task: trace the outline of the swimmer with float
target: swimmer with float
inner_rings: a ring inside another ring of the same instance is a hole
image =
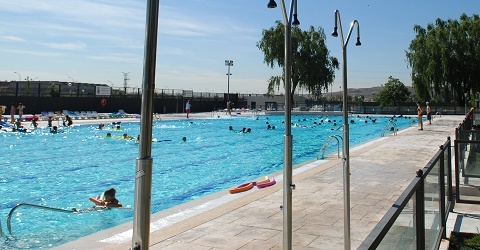
[[[115,198],[116,191],[114,188],[110,188],[108,189],[96,198],[91,197],[88,199],[97,205],[97,206],[114,207],[122,207],[122,204]]]

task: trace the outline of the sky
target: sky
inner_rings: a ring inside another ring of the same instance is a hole
[[[30,79],[45,81],[61,81],[108,84],[117,88],[124,86],[124,72],[128,75],[127,87],[141,88],[143,83],[143,66],[147,0],[0,0],[0,81],[12,81]],[[277,67],[271,70],[263,61],[263,53],[255,46],[262,37],[262,31],[274,27],[276,19],[284,22],[280,0],[276,9],[267,9],[268,0],[242,0],[232,1],[210,0],[160,0],[158,27],[156,73],[156,89],[182,89],[196,92],[239,93],[266,93],[268,79],[273,75],[280,75],[283,69]],[[306,30],[311,26],[323,28],[327,38],[326,44],[331,56],[337,57],[341,63],[332,88],[334,92],[342,89],[342,42],[340,37],[332,37],[335,10],[339,10],[345,39],[352,20],[358,20],[362,46],[355,46],[357,32],[355,27],[346,48],[347,60],[348,88],[363,88],[380,86],[388,81],[389,76],[397,78],[407,86],[411,86],[410,70],[407,66],[405,52],[415,36],[413,29],[414,25],[425,27],[439,18],[444,20],[457,19],[464,13],[471,16],[480,10],[480,0],[426,0],[418,1],[410,0],[396,1],[374,0],[357,1],[299,0],[297,4],[299,28]],[[224,60],[232,60],[230,80],[227,75],[228,68]],[[289,13],[290,1],[284,1]],[[276,93],[283,93],[283,87]]]

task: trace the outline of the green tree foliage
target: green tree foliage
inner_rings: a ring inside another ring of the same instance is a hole
[[[312,25],[308,30],[304,31],[296,27],[292,27],[292,96],[297,87],[306,89],[310,93],[317,97],[321,96],[322,90],[328,91],[328,87],[332,85],[335,77],[335,69],[339,69],[339,63],[337,59],[329,56],[329,52],[325,44],[326,37],[323,29],[319,27],[317,31]],[[263,38],[257,43],[257,47],[264,53],[264,62],[271,68],[280,67],[284,67],[284,38],[285,27],[280,21],[276,21],[276,26],[262,32]],[[268,81],[268,94],[273,94],[275,89],[279,89],[281,83],[284,82],[284,75],[280,76],[272,76]]]
[[[433,100],[437,101],[450,102],[457,101],[458,104],[463,104],[465,100],[464,93],[472,91],[474,93],[480,90],[480,20],[478,15],[474,15],[469,18],[466,14],[462,14],[459,20],[451,20],[445,21],[438,18],[434,24],[428,24],[426,28],[417,25],[413,26],[416,36],[410,44],[409,49],[406,53],[407,61],[412,70],[411,74],[414,88],[418,97],[424,101]]]
[[[411,93],[405,85],[398,79],[390,76],[385,84],[382,89],[373,96],[373,99],[377,102],[379,102],[381,106],[393,106],[399,103],[404,102],[408,100]]]

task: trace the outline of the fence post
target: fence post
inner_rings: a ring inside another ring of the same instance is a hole
[[[415,214],[414,218],[415,220],[416,242],[416,249],[421,249],[419,250],[425,249],[425,226],[424,203],[424,183],[423,172],[421,169],[416,172],[418,178],[419,177],[420,178],[419,183],[420,183],[418,188],[416,192],[415,193]]]
[[[446,238],[446,223],[445,194],[445,153],[444,146],[440,144],[440,150],[442,150],[442,154],[440,156],[440,168],[438,178],[439,178],[440,190],[440,224],[442,232],[441,236],[443,240],[444,239]]]
[[[448,141],[448,147],[447,151],[448,155],[447,174],[448,197],[448,199],[449,203],[450,202],[449,208],[449,212],[453,212],[453,205],[455,201],[454,202],[453,193],[453,185],[452,180],[453,182],[452,173],[452,160],[451,147],[452,149],[451,137],[447,137]]]

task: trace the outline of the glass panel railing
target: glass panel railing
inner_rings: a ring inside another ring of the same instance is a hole
[[[381,242],[377,248],[378,249],[386,250],[399,249],[416,249],[416,240],[415,221],[414,204],[415,196],[414,194],[402,211]]]
[[[449,207],[449,202],[448,197],[449,199],[449,193],[451,189],[450,187],[449,189],[449,184],[448,175],[450,170],[450,176],[454,176],[453,169],[453,168],[449,170],[448,165],[451,160],[449,157],[448,153],[448,149],[447,148],[444,152],[444,171],[443,175],[445,188],[445,208],[447,212]]]
[[[457,150],[462,158],[459,158],[459,168],[460,172],[459,185],[459,193],[462,200],[480,201],[480,143],[458,143],[459,149]]]
[[[424,183],[424,202],[425,234],[425,249],[434,249],[440,232],[441,227],[440,206],[440,196],[441,198],[440,189],[439,177],[440,173],[440,161],[437,161],[432,167],[428,175],[425,176]]]

